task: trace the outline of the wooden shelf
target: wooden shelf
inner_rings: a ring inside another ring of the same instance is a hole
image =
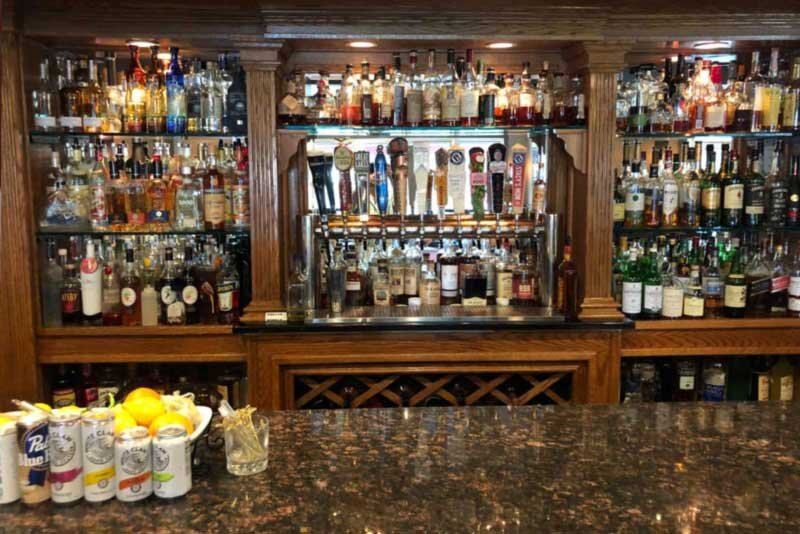
[[[753,318],[731,319],[726,318],[693,320],[689,319],[667,320],[640,320],[635,322],[634,330],[698,330],[755,328],[759,329],[782,328],[800,328],[800,318],[789,318],[777,317],[775,318]]]
[[[191,362],[243,362],[247,360],[245,343],[241,336],[234,335],[230,325],[193,325],[187,326],[111,327],[65,327],[40,329],[36,341],[39,364],[76,363]]]

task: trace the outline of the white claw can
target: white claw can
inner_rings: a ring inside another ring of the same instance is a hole
[[[0,504],[5,504],[13,502],[20,498],[20,487],[18,481],[18,459],[19,451],[17,443],[17,433],[16,424],[12,421],[4,424],[0,424]]]
[[[66,412],[60,409],[54,409],[50,416],[49,424],[50,446],[50,469],[51,501],[64,504],[74,502],[84,497],[82,444],[81,435],[81,420],[80,413],[74,412]]]
[[[138,501],[149,497],[153,492],[152,463],[152,441],[147,429],[139,425],[122,431],[116,439],[114,448],[115,464],[117,474],[116,485],[116,496],[119,501],[128,502]]]
[[[114,437],[114,415],[112,411],[106,408],[93,408],[83,413],[81,419],[82,443],[82,452],[84,475],[83,479],[85,500],[89,502],[101,502],[113,498],[115,494]]]
[[[191,446],[186,429],[179,425],[168,425],[159,429],[153,441],[153,469],[154,491],[155,495],[161,498],[175,498],[183,496],[191,490],[192,484]]]

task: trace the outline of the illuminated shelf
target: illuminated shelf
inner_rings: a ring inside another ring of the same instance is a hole
[[[552,132],[556,133],[560,130],[583,130],[585,126],[556,127],[544,126],[530,127],[508,126],[486,127],[463,127],[459,126],[451,127],[395,127],[371,126],[355,127],[332,125],[287,125],[281,127],[279,131],[288,132],[301,132],[311,137],[322,138],[359,138],[382,137],[431,138],[477,138],[500,137],[510,134],[531,135],[544,134]]]
[[[247,133],[234,134],[230,133],[224,134],[200,133],[171,134],[161,133],[70,133],[39,131],[31,131],[29,135],[31,144],[57,144],[66,140],[75,139],[114,139],[118,138],[125,139],[141,138],[146,139],[181,139],[190,138],[219,140],[220,139],[226,140],[246,137]]]
[[[749,232],[775,232],[800,233],[800,227],[772,226],[765,225],[758,227],[747,227],[743,226],[733,227],[724,226],[704,227],[677,227],[669,228],[665,227],[651,228],[615,228],[614,233],[618,235],[636,235],[671,234],[703,233],[718,232],[730,232],[734,233]]]
[[[117,236],[133,236],[156,235],[160,236],[179,235],[249,235],[249,230],[245,229],[239,230],[232,229],[214,230],[163,230],[155,231],[143,229],[122,231],[110,230],[64,229],[41,229],[37,231],[37,236],[41,238],[56,237],[78,235],[92,237]]]
[[[655,140],[664,139],[682,139],[699,138],[720,137],[743,138],[761,139],[778,138],[789,138],[800,134],[796,134],[791,132],[716,132],[688,133],[639,133],[617,132],[617,137],[624,139],[651,139]]]

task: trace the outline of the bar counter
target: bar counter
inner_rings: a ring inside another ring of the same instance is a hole
[[[440,409],[436,408],[381,410],[272,412],[268,471],[242,479],[226,473],[222,453],[216,453],[208,475],[197,474],[192,493],[172,503],[152,498],[138,505],[115,502],[59,508],[47,502],[31,510],[19,503],[0,507],[0,532],[138,531],[269,532],[433,532],[634,531],[677,532],[758,530],[762,532],[797,531],[800,525],[800,412],[794,403],[701,403],[604,406]]]

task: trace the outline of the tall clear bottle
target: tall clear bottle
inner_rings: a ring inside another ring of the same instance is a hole
[[[178,47],[170,47],[170,53],[171,59],[166,75],[167,118],[166,125],[166,129],[167,133],[176,134],[186,133],[187,111],[186,92],[184,76],[180,63]]]
[[[437,126],[441,123],[442,114],[440,84],[441,86],[441,80],[436,70],[435,63],[435,49],[428,49],[428,67],[423,80],[423,124],[426,126]]]
[[[441,115],[441,124],[444,126],[454,126],[458,124],[460,119],[460,109],[461,87],[455,65],[456,61],[454,49],[448,49],[447,54],[447,72],[443,78],[440,93],[441,104],[442,108]]]
[[[122,307],[120,285],[120,277],[117,268],[114,247],[113,245],[106,247],[105,262],[104,260],[102,279],[103,294],[102,301],[102,322],[104,326],[118,326],[122,324]]]
[[[53,85],[50,78],[50,62],[48,58],[44,58],[39,66],[39,84],[31,93],[33,106],[34,128],[39,131],[57,131],[57,126],[56,120],[57,114],[58,98],[58,94]]]
[[[60,90],[60,112],[58,122],[62,131],[66,133],[75,133],[82,132],[82,94],[81,87],[77,84],[74,74],[74,61],[67,59],[65,62],[65,72],[66,78],[63,86]]]
[[[410,68],[406,96],[406,124],[413,127],[421,125],[423,117],[423,83],[422,76],[417,67],[417,62],[418,58],[416,49],[410,52]]]
[[[466,54],[466,62],[464,78],[460,102],[460,118],[462,126],[477,126],[479,122],[479,107],[480,85],[473,63],[474,58],[472,49],[467,49]]]

